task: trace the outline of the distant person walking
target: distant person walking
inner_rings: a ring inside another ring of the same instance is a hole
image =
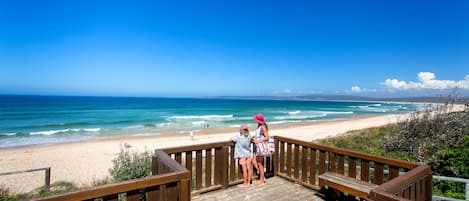
[[[249,187],[251,176],[252,178],[252,171],[250,165],[251,149],[250,147],[253,136],[249,135],[249,131],[247,126],[245,125],[241,125],[240,128],[240,133],[233,137],[232,139],[235,143],[234,156],[235,159],[239,159],[239,163],[242,167],[244,182],[244,183],[237,186],[241,187]]]
[[[253,117],[254,121],[258,124],[254,137],[255,137],[254,142],[255,143],[263,142],[268,141],[269,138],[268,127],[263,115],[262,114],[258,114]],[[252,161],[253,166],[259,171],[259,180],[255,183],[257,184],[261,184],[265,183],[264,168],[264,157],[259,154],[257,150],[256,146],[254,146],[254,155]]]

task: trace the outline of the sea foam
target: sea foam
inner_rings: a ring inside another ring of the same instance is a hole
[[[210,120],[220,120],[227,119],[231,119],[235,116],[232,114],[228,115],[194,115],[176,116],[172,116],[167,118],[167,120],[189,120],[193,119]]]
[[[30,132],[29,135],[52,135],[61,133],[72,132],[79,132],[83,131],[88,132],[98,132],[102,129],[98,128],[94,128],[80,129],[71,129],[67,128],[69,129],[54,130],[42,131],[34,132]]]
[[[278,116],[274,117],[274,119],[279,120],[298,120],[307,119],[320,118],[325,117],[329,115],[345,115],[352,114],[355,112],[351,111],[338,112],[336,111],[304,111],[306,112],[301,112],[302,115],[294,115],[282,116]]]

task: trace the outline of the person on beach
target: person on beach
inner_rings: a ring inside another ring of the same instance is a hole
[[[258,114],[253,117],[254,121],[258,123],[257,129],[256,129],[254,137],[254,143],[265,142],[263,141],[268,141],[269,137],[268,128],[267,124],[264,119],[264,117],[262,114]],[[263,158],[257,151],[256,146],[254,146],[254,155],[252,161],[253,166],[258,170],[259,174],[259,180],[255,183],[257,184],[261,184],[265,183],[264,169]]]
[[[252,171],[250,165],[251,150],[250,148],[251,142],[253,138],[252,137],[249,133],[248,127],[245,125],[241,125],[240,128],[240,133],[233,137],[232,139],[235,143],[234,154],[234,158],[239,160],[239,164],[243,167],[242,168],[244,183],[237,186],[241,187],[245,187],[243,188],[249,187],[251,176],[252,178]]]

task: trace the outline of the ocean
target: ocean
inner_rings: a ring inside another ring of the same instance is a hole
[[[285,100],[243,100],[221,99],[183,98],[143,98],[121,97],[79,97],[57,96],[0,96],[0,148],[23,146],[38,144],[45,144],[92,140],[100,136],[119,135],[128,134],[132,135],[145,134],[157,135],[161,132],[178,132],[211,128],[218,128],[237,127],[241,124],[255,124],[251,117],[258,113],[263,113],[268,124],[278,124],[292,122],[314,121],[323,119],[344,118],[357,116],[404,113],[421,109],[422,104],[375,102],[303,101]]]

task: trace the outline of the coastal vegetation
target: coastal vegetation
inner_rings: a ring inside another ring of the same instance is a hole
[[[40,197],[44,197],[70,191],[76,190],[80,189],[72,183],[70,182],[62,181],[58,181],[51,184],[51,186],[49,190],[48,191],[45,187],[41,187],[36,189],[32,191],[31,192],[18,194],[11,191],[8,187],[4,186],[0,186],[0,201],[9,201],[28,200],[34,198]]]
[[[327,145],[349,149],[377,155],[421,163],[429,164],[432,168],[433,174],[443,176],[464,178],[469,179],[469,168],[466,163],[469,159],[469,118],[469,109],[466,105],[465,111],[450,113],[445,113],[447,107],[432,108],[422,112],[413,113],[410,118],[396,124],[348,132],[341,136],[321,140],[317,142]],[[464,192],[464,184],[444,181],[434,181],[434,185],[433,194],[460,199],[465,199]]]
[[[150,176],[151,176],[151,154],[147,149],[143,152],[139,152],[136,150],[126,149],[122,149],[116,158],[112,160],[113,166],[109,171],[111,175],[115,181],[122,181]]]

